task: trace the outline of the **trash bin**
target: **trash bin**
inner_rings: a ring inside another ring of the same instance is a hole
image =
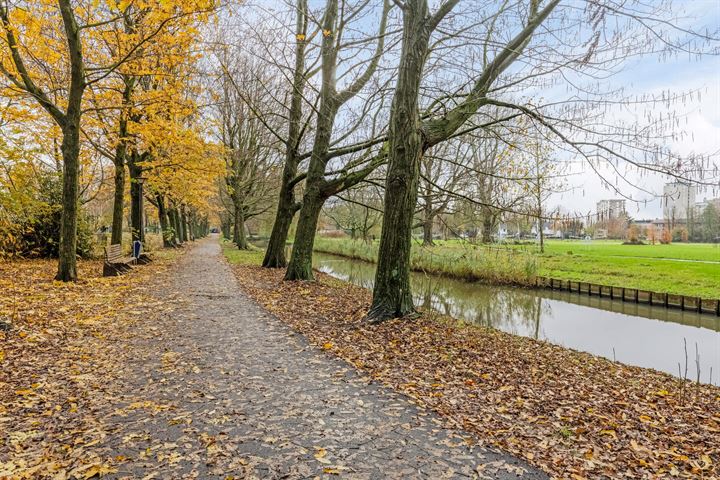
[[[137,259],[139,258],[142,252],[142,243],[137,240],[133,242],[133,257]]]

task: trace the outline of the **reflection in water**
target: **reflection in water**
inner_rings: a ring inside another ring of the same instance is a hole
[[[427,275],[413,272],[411,279],[416,304],[465,321],[519,335],[546,341],[630,364],[678,374],[678,363],[685,370],[684,338],[688,346],[688,378],[696,379],[695,354],[696,344],[700,355],[701,381],[709,382],[712,367],[712,383],[720,385],[720,317],[578,294],[565,291],[539,290],[492,286]],[[372,288],[375,264],[315,252],[315,268],[341,279],[368,288]]]

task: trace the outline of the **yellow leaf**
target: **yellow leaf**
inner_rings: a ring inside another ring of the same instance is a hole
[[[323,470],[323,472],[327,474],[338,475],[340,474],[340,471],[336,468],[329,467],[325,467]]]
[[[316,448],[316,452],[314,455],[315,459],[319,462],[325,464],[331,464],[330,460],[329,460],[324,457],[328,454],[327,453],[326,449],[319,447],[314,447]]]
[[[327,350],[332,349],[334,345],[330,342],[327,342],[323,344],[322,348]]]
[[[92,466],[88,469],[83,472],[83,478],[87,480],[95,476],[101,477],[104,475],[117,472],[117,470],[104,464],[97,464]]]

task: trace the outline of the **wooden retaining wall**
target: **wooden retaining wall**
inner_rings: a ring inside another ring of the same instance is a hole
[[[654,306],[661,306],[667,308],[674,308],[701,313],[715,314],[720,317],[720,299],[704,299],[697,297],[649,291],[631,288],[617,287],[577,281],[556,279],[545,277],[536,277],[536,287],[547,288],[555,290],[563,290],[591,296],[597,296],[620,300],[627,302],[642,303]]]

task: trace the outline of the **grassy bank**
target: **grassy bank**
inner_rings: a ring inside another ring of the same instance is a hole
[[[413,269],[469,280],[481,280],[496,283],[532,284],[535,275],[570,280],[709,298],[720,297],[720,263],[703,263],[720,261],[720,246],[709,244],[623,245],[617,242],[548,241],[545,254],[540,254],[534,245],[516,245],[485,247],[458,241],[448,241],[429,248],[413,244],[412,261]],[[377,242],[370,245],[345,239],[317,238],[315,250],[374,262],[377,258]]]
[[[239,252],[229,247],[224,248],[243,291],[327,353],[338,356],[376,380],[414,399],[421,405],[439,412],[452,426],[470,432],[466,441],[499,447],[524,458],[556,478],[614,478],[718,478],[720,462],[717,446],[720,442],[720,388],[694,384],[651,370],[627,366],[585,353],[486,328],[463,324],[448,317],[429,314],[413,320],[396,320],[372,327],[361,321],[370,304],[370,292],[319,273],[317,282],[283,282],[283,270],[259,268],[261,255]],[[356,256],[372,254],[372,250],[355,249]]]
[[[467,248],[462,250],[447,248],[426,248],[414,245],[411,254],[411,270],[469,280],[478,280],[500,284],[534,285],[534,279],[537,272],[537,260],[533,254],[520,250],[500,248]],[[377,262],[378,245],[377,241],[371,244],[345,239],[316,238],[315,251],[335,254],[371,262]]]

